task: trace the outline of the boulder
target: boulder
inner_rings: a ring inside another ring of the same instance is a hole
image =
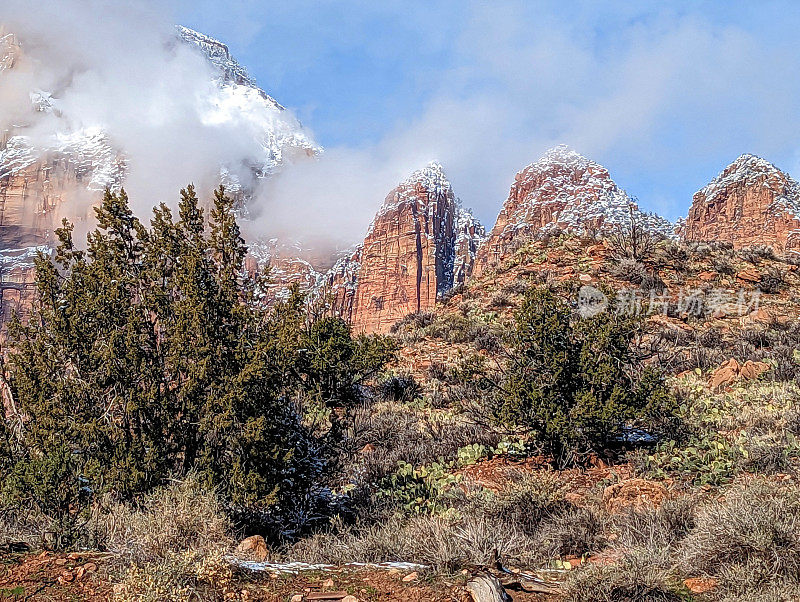
[[[261,535],[253,535],[241,541],[237,547],[236,551],[241,555],[259,562],[263,562],[268,560],[270,556],[270,553],[265,540]]]
[[[770,370],[770,366],[764,362],[756,362],[749,360],[742,365],[739,375],[742,378],[750,380],[758,378],[762,374]]]
[[[736,381],[741,370],[741,366],[738,361],[733,358],[731,358],[713,372],[709,380],[709,385],[712,389],[717,390],[729,385]]]
[[[716,578],[710,577],[698,577],[694,578],[689,578],[684,581],[684,585],[694,594],[704,594],[716,589],[718,582]]]
[[[711,388],[715,390],[719,390],[734,383],[739,379],[751,380],[755,379],[771,369],[768,363],[762,362],[746,361],[743,365],[733,358],[731,358],[712,373],[708,383]]]
[[[755,269],[746,269],[741,271],[736,274],[736,279],[742,282],[747,283],[755,284],[759,283],[761,279],[761,275],[759,271]]]

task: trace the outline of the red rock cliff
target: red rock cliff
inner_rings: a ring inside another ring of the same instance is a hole
[[[769,245],[781,251],[800,248],[800,185],[789,176],[767,161],[753,155],[745,154],[734,161],[703,189],[694,194],[689,214],[681,230],[681,235],[688,241],[730,241],[737,248],[755,245]]]
[[[483,229],[468,211],[461,208],[440,165],[432,162],[425,169],[418,171],[389,193],[374,220],[361,248],[351,312],[353,329],[357,332],[387,332],[393,324],[407,314],[431,308],[439,298],[456,284],[463,281],[471,270],[476,250],[483,236]]]

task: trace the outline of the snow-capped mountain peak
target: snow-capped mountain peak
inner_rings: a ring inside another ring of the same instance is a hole
[[[523,169],[517,176],[508,199],[517,201],[507,208],[514,213],[506,227],[520,229],[532,224],[540,229],[550,229],[555,228],[580,232],[589,229],[606,229],[620,226],[629,228],[632,214],[642,220],[648,228],[666,236],[673,236],[674,226],[664,218],[641,212],[636,201],[614,182],[606,168],[562,144],[545,152],[539,160]]]
[[[251,77],[246,68],[236,61],[232,56],[227,45],[222,42],[211,37],[181,25],[177,25],[176,29],[180,39],[199,48],[210,62],[220,71],[225,81],[252,87],[256,87],[255,79]]]
[[[800,184],[769,161],[752,154],[742,154],[705,186],[694,194],[689,214],[681,228],[681,233],[687,240],[704,241],[726,241],[738,248],[753,245],[768,245],[782,251],[796,251],[800,246]]]
[[[784,209],[800,217],[800,184],[790,176],[765,159],[752,154],[742,154],[696,194],[703,194],[706,203],[712,203],[725,193],[729,187],[734,185],[747,186],[760,185],[773,188],[776,194],[773,203],[776,210]]]

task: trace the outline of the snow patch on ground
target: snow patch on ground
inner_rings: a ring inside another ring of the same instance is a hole
[[[404,562],[362,563],[348,563],[340,567],[328,564],[317,564],[301,562],[291,562],[281,563],[246,561],[233,557],[229,557],[228,561],[235,566],[255,572],[269,572],[281,574],[295,574],[308,571],[322,571],[340,568],[361,568],[382,570],[419,571],[427,569],[427,565]]]

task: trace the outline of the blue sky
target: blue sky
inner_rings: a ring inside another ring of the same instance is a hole
[[[441,160],[460,198],[491,226],[515,173],[555,143],[565,143],[608,167],[616,181],[648,208],[673,219],[686,213],[693,193],[742,152],[753,152],[800,176],[800,2],[602,2],[338,1],[256,1],[180,0],[169,7],[176,21],[223,40],[270,94],[294,110],[342,169],[381,172],[380,187],[432,159]]]

